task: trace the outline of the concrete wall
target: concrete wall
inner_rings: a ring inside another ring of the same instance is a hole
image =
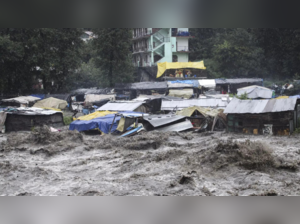
[[[178,62],[188,62],[189,61],[189,57],[187,53],[173,53],[173,55],[177,55],[178,59]]]
[[[178,37],[176,38],[177,44],[177,51],[183,51],[181,50],[188,51],[189,49],[189,45],[188,38],[182,38]]]

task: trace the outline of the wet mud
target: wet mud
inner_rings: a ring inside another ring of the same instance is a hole
[[[67,195],[98,196],[113,195],[117,196],[138,195],[153,195],[160,196],[171,195],[220,196],[266,196],[299,195],[300,185],[299,171],[300,159],[300,143],[299,136],[285,136],[281,137],[269,136],[252,136],[219,132],[197,133],[177,133],[143,132],[138,135],[126,138],[110,135],[88,135],[64,130],[58,133],[52,133],[47,126],[27,132],[0,134],[0,195],[32,196],[37,195]]]

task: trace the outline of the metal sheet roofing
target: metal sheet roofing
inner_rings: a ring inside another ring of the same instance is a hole
[[[193,128],[193,127],[192,123],[188,120],[186,121],[185,121],[171,125],[164,127],[156,129],[158,131],[164,132],[173,131],[178,132],[186,130]]]
[[[133,111],[142,105],[143,105],[144,102],[127,102],[123,103],[115,102],[108,102],[108,103],[102,106],[97,110],[100,111],[107,111],[105,110],[112,111]]]
[[[139,90],[162,89],[167,89],[167,82],[165,81],[163,82],[143,82],[133,83],[121,84],[117,84],[115,85],[115,89],[135,90]]]
[[[39,100],[40,100],[40,98],[32,96],[21,96],[17,97],[8,99],[4,99],[1,101],[6,102],[14,102],[22,104],[29,104],[31,102],[35,102]]]
[[[293,111],[297,102],[296,98],[279,99],[261,100],[240,100],[236,98],[234,98],[229,104],[226,108],[224,112],[226,114],[244,114],[249,113],[253,114],[268,113],[276,112]]]
[[[145,117],[144,116],[144,120],[148,121],[153,127],[157,127],[174,122],[185,118],[185,116],[178,115],[172,114],[174,115],[153,115]]]
[[[252,83],[263,82],[263,79],[259,78],[238,78],[234,79],[217,79],[215,80],[216,84],[233,84],[248,83]]]
[[[193,99],[189,100],[167,101],[162,101],[161,111],[162,110],[173,110],[176,106],[178,110],[182,110],[182,109],[194,106],[205,107],[223,108],[224,109],[228,104],[228,102],[221,99]]]
[[[63,114],[61,113],[63,112],[59,111],[51,110],[39,108],[33,107],[28,108],[26,107],[19,107],[21,108],[17,108],[12,111],[6,113],[11,114],[28,115],[51,115],[59,113]]]

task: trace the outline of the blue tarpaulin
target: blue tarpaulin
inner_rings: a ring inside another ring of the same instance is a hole
[[[97,128],[102,132],[106,134],[110,133],[109,132],[109,130],[114,120],[114,122],[114,123],[112,127],[111,132],[114,132],[116,129],[118,125],[118,123],[121,118],[120,114],[115,117],[115,114],[110,114],[103,117],[99,117],[88,121],[82,120],[77,120],[72,122],[69,127],[69,130],[78,130],[79,132],[84,131],[92,130]],[[122,111],[122,113],[125,117],[127,114],[131,116],[137,115],[141,115],[143,113],[131,112],[127,112],[123,113]],[[115,118],[115,122],[114,119],[114,117]]]
[[[36,97],[42,99],[46,98],[45,97],[45,94],[33,94],[29,96],[31,96]]]
[[[199,84],[198,80],[177,80],[173,81],[169,81],[169,83],[176,84],[185,84],[190,85],[196,88],[199,88]]]

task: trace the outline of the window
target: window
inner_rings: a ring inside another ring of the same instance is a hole
[[[172,60],[172,62],[178,62],[178,56],[177,55],[173,55]]]

